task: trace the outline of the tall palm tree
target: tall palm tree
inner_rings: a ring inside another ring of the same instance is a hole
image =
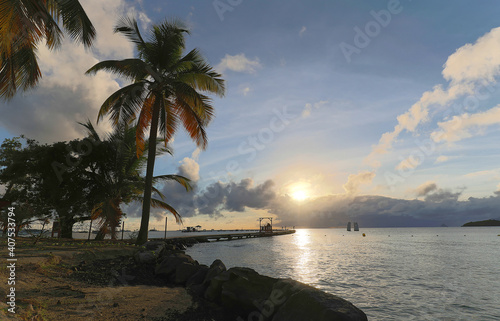
[[[144,142],[145,132],[149,129],[149,139],[155,142],[159,130],[166,144],[173,136],[180,122],[197,145],[203,149],[207,147],[207,137],[205,128],[214,116],[214,110],[210,98],[203,93],[212,93],[222,97],[225,90],[223,77],[209,65],[197,49],[193,49],[185,55],[185,35],[190,33],[179,21],[166,21],[152,27],[147,41],[143,39],[135,19],[123,18],[115,28],[115,32],[120,32],[136,45],[138,58],[102,61],[88,70],[86,74],[94,74],[101,70],[109,71],[132,80],[132,84],[126,86],[113,93],[102,105],[98,116],[98,120],[109,114],[115,127],[121,122],[127,123],[137,118],[136,142],[137,156],[141,155],[145,148]],[[156,144],[149,144],[145,188],[141,224],[137,244],[145,243],[147,239],[156,148]]]
[[[146,181],[142,175],[147,158],[144,154],[136,158],[136,141],[135,136],[136,128],[121,123],[104,141],[98,134],[90,121],[82,125],[87,129],[87,136],[97,143],[96,151],[90,155],[96,157],[91,161],[96,166],[91,169],[94,174],[92,178],[93,184],[91,196],[94,204],[91,214],[91,219],[99,219],[101,235],[110,232],[112,240],[116,238],[116,228],[119,227],[120,221],[124,214],[120,208],[121,204],[127,204],[133,201],[143,201],[143,193]],[[153,191],[162,199],[152,199],[152,207],[165,209],[173,214],[177,222],[181,222],[181,217],[175,209],[164,201],[165,197],[160,191],[153,187]],[[175,181],[182,185],[187,191],[191,191],[190,180],[180,175],[160,175],[152,178],[154,183],[165,181]],[[157,148],[157,155],[172,152],[168,147]],[[145,145],[150,145],[148,140]],[[162,142],[158,140],[157,144]]]
[[[36,53],[39,43],[44,39],[48,48],[53,49],[60,47],[63,36],[63,32],[59,26],[62,22],[62,27],[66,30],[72,39],[83,43],[86,47],[90,47],[96,34],[95,29],[78,0],[1,0],[0,5],[0,97],[8,100],[14,97],[18,89],[27,90],[35,86],[41,77],[41,73],[38,65]]]

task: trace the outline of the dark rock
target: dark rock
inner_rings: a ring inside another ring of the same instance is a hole
[[[198,264],[193,264],[185,262],[183,262],[177,266],[175,273],[175,276],[174,283],[180,285],[185,285],[188,279],[192,277],[195,273],[199,271],[200,267]]]
[[[155,255],[151,252],[149,251],[146,251],[142,252],[137,252],[134,256],[134,258],[137,263],[144,264],[151,264],[155,263],[156,259]]]
[[[227,271],[230,279],[222,284],[221,299],[221,304],[226,308],[240,315],[248,315],[254,311],[258,311],[265,307],[274,285],[278,280],[277,279],[261,275],[252,269],[236,267],[238,268],[232,268]],[[275,312],[273,308],[268,317],[272,315]]]
[[[221,260],[217,259],[210,265],[210,267],[205,278],[205,282],[209,282],[211,279],[225,271],[226,271],[226,268],[224,264]]]
[[[367,320],[366,315],[359,309],[349,302],[337,296],[322,291],[312,287],[293,280],[288,279],[277,281],[274,285],[266,306],[269,311],[270,307],[277,310],[271,321],[302,321],[306,320],[325,321],[335,320],[344,321],[363,321]],[[266,312],[265,309],[260,312]]]
[[[188,255],[181,253],[174,253],[169,256],[164,258],[161,263],[156,266],[155,271],[155,275],[164,276],[168,276],[172,274],[176,271],[177,266],[185,262],[190,263],[194,265],[198,263]]]
[[[210,282],[204,294],[204,298],[208,300],[213,302],[220,303],[222,288],[223,284],[229,280],[230,276],[230,275],[227,271],[223,271],[225,272],[220,273],[216,276],[210,279]]]
[[[198,285],[202,284],[205,279],[206,276],[209,269],[209,267],[205,265],[200,265],[198,271],[188,279],[186,283],[186,287],[189,288],[193,285]]]
[[[146,250],[151,251],[156,251],[157,249],[165,247],[165,241],[148,241],[142,246],[144,246]]]

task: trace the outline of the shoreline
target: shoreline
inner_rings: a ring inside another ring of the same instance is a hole
[[[251,316],[262,315],[264,320],[295,320],[289,315],[283,315],[294,310],[293,299],[309,300],[310,305],[316,307],[308,315],[316,311],[335,312],[332,304],[344,311],[341,320],[366,320],[364,313],[345,300],[292,280],[276,279],[261,275],[249,268],[232,268],[227,270],[221,260],[216,260],[209,266],[200,264],[184,253],[185,248],[193,245],[193,241],[171,240],[151,240],[141,247],[120,241],[82,242],[78,240],[44,240],[33,246],[30,239],[18,238],[19,286],[17,290],[18,298],[17,316],[23,315],[25,320],[39,316],[41,320],[59,320],[61,316],[72,315],[68,320],[87,320],[90,316],[97,320],[241,320],[246,320]],[[1,309],[4,316],[16,320],[6,312],[6,308],[2,304]],[[345,315],[345,311],[349,311],[354,316]]]

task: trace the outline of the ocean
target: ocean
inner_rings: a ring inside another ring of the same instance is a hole
[[[295,279],[346,299],[364,311],[370,320],[496,320],[500,320],[500,235],[500,227],[481,227],[447,228],[361,228],[359,232],[348,232],[344,229],[299,229],[292,235],[198,244],[185,251],[201,263],[209,265],[216,259],[221,259],[228,268],[238,266],[249,267],[262,274],[274,277]]]

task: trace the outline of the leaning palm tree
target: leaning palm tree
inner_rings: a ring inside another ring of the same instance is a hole
[[[0,1],[0,98],[10,99],[14,96],[19,88],[25,91],[35,86],[41,77],[41,73],[38,65],[36,53],[38,46],[42,40],[46,41],[47,48],[54,49],[60,47],[62,41],[63,33],[59,24],[65,29],[72,39],[83,43],[86,47],[90,47],[96,33],[94,28],[78,0],[17,0],[15,1]]]
[[[120,32],[135,44],[138,54],[138,58],[102,61],[88,70],[86,74],[94,74],[101,70],[109,71],[132,80],[132,84],[126,86],[111,95],[102,105],[97,120],[102,119],[106,114],[110,114],[110,118],[115,126],[122,122],[127,123],[137,119],[136,141],[137,155],[141,155],[145,148],[145,133],[149,129],[149,141],[155,141],[159,130],[166,144],[173,136],[180,121],[197,145],[203,149],[207,147],[207,137],[205,128],[214,116],[214,110],[209,97],[203,93],[211,93],[221,96],[225,95],[224,80],[205,60],[196,48],[184,55],[185,35],[190,33],[179,21],[168,21],[152,27],[148,40],[144,40],[140,33],[136,20],[123,17],[115,28],[115,32]],[[137,242],[141,244],[147,241],[156,148],[156,144],[149,144],[145,188],[141,224]]]
[[[82,124],[87,130],[88,137],[99,144],[92,156],[95,166],[92,170],[92,187],[91,198],[94,204],[91,214],[91,219],[100,221],[100,233],[102,237],[109,232],[112,239],[116,239],[116,228],[119,227],[120,221],[124,214],[121,209],[121,205],[127,204],[133,201],[142,201],[145,184],[145,180],[142,174],[147,158],[144,154],[136,158],[136,143],[135,136],[136,128],[121,124],[105,139],[101,138],[90,121]],[[161,199],[152,199],[152,207],[165,209],[173,214],[177,222],[182,222],[180,214],[170,205],[165,202],[165,197],[157,188],[152,189]],[[174,181],[180,184],[188,191],[192,189],[188,178],[178,175],[162,175],[153,177],[153,183],[169,181]],[[168,147],[157,148],[157,155],[172,152]],[[146,146],[150,144],[146,141]],[[162,142],[158,140],[157,144]]]

